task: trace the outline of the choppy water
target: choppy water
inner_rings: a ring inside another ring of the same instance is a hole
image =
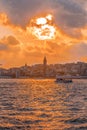
[[[74,80],[74,82],[70,84],[57,84],[51,79],[36,80],[26,79],[14,79],[16,80],[8,79],[0,79],[0,130],[50,130],[87,130],[87,80]]]

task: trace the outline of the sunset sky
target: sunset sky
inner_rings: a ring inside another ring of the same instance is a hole
[[[9,67],[18,66],[24,65],[26,63],[29,65],[38,63],[42,63],[43,57],[47,55],[48,62],[49,64],[54,63],[60,63],[73,62],[82,61],[87,62],[87,0],[0,0],[0,64],[7,68]],[[56,35],[54,39],[42,40],[33,35],[31,31],[31,23],[32,19],[40,17],[44,17],[44,13],[46,17],[46,15],[51,14],[53,18],[53,23],[49,23],[56,27]]]

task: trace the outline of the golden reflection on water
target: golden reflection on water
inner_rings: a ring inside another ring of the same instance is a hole
[[[2,88],[3,89],[0,88],[1,91],[0,96],[1,96],[0,101],[0,105],[1,109],[0,114],[0,127],[7,127],[15,130],[20,128],[21,130],[23,129],[28,130],[40,130],[38,129],[45,130],[63,130],[66,128],[73,127],[73,124],[67,123],[65,122],[73,118],[75,118],[80,116],[80,113],[77,111],[72,111],[73,106],[71,105],[76,102],[75,101],[71,102],[73,97],[75,93],[73,93],[73,84],[68,85],[64,84],[57,84],[51,79],[36,80],[32,79],[24,79],[20,80],[7,80],[5,85],[5,81],[3,80],[2,84],[1,82]],[[69,96],[73,95],[72,96],[72,97]],[[82,115],[82,110],[81,113]]]

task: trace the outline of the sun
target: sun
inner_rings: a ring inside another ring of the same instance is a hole
[[[40,40],[50,40],[55,38],[56,34],[56,27],[54,23],[52,14],[45,14],[47,15],[36,17],[31,19],[30,26],[31,33],[35,36]]]

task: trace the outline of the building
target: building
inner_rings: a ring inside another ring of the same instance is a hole
[[[47,64],[47,62],[46,55],[43,60],[43,76],[46,77]]]

